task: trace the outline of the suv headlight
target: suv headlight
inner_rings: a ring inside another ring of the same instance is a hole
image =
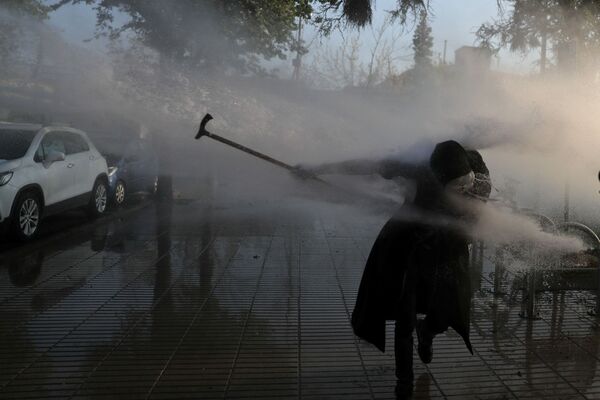
[[[4,173],[0,173],[0,186],[4,186],[4,185],[8,184],[11,179],[13,175],[13,172],[6,172]]]
[[[118,167],[109,167],[108,170],[108,174],[109,176],[113,176],[118,170]]]

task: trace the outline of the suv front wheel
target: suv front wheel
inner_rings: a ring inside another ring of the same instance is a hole
[[[41,201],[35,192],[30,191],[20,195],[15,205],[14,211],[11,219],[12,231],[16,238],[21,241],[27,241],[31,240],[37,236],[41,222],[42,210]]]
[[[88,207],[88,215],[93,218],[99,217],[105,213],[107,205],[108,199],[108,190],[107,185],[102,179],[98,179],[95,183],[92,191],[92,195]]]

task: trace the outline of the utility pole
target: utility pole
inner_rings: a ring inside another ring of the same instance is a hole
[[[302,45],[302,43],[303,17],[299,17],[296,45],[296,58],[292,61],[294,70],[292,79],[296,81],[300,81],[301,71]]]
[[[576,77],[579,72],[580,67],[579,62],[579,52],[580,48],[579,43],[580,45],[579,37],[576,36],[574,40],[574,45],[575,49],[574,50],[575,53],[574,58],[574,73]]]
[[[569,222],[570,218],[570,178],[568,174],[565,181],[564,194],[564,222]]]
[[[442,63],[443,61],[443,65],[446,65],[447,48],[447,40],[444,40],[443,58]]]

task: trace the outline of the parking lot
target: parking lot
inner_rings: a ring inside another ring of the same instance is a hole
[[[364,215],[346,206],[317,204],[296,208],[292,202],[228,204],[214,205],[206,200],[146,202],[91,223],[74,222],[51,230],[32,244],[4,246],[0,256],[0,398],[153,398],[394,399],[393,325],[388,325],[388,352],[384,354],[354,337],[349,321],[365,260],[377,233],[386,218],[382,215]],[[600,355],[595,292],[576,290],[542,293],[538,301],[538,318],[522,319],[521,293],[513,287],[515,273],[485,259],[472,267],[473,286],[471,335],[475,353],[472,357],[454,332],[447,332],[434,340],[434,361],[426,367],[415,357],[415,399],[517,399],[600,399],[600,381],[597,370]]]

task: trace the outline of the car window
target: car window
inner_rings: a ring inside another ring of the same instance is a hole
[[[142,154],[146,157],[149,157],[153,155],[154,151],[152,144],[146,141],[144,141],[140,143],[140,150]]]
[[[139,143],[135,142],[132,142],[127,146],[126,153],[127,156],[136,155],[138,155],[140,151],[140,148]]]
[[[129,161],[138,161],[140,158],[142,153],[139,142],[133,142],[129,144],[125,154],[125,158]]]
[[[62,134],[58,132],[51,132],[44,137],[40,146],[43,155],[42,160],[46,158],[52,151],[59,152],[67,155],[65,145],[62,138]],[[36,159],[38,159],[38,153],[40,152],[40,148],[36,153]]]
[[[62,135],[66,150],[66,154],[74,154],[89,151],[89,147],[87,143],[84,138],[80,135],[75,133],[65,132]]]
[[[43,146],[40,144],[35,154],[34,159],[35,162],[43,162],[45,158],[45,155],[43,150]]]
[[[12,160],[22,158],[27,152],[37,132],[28,130],[23,130],[1,129],[0,132],[0,160]]]

